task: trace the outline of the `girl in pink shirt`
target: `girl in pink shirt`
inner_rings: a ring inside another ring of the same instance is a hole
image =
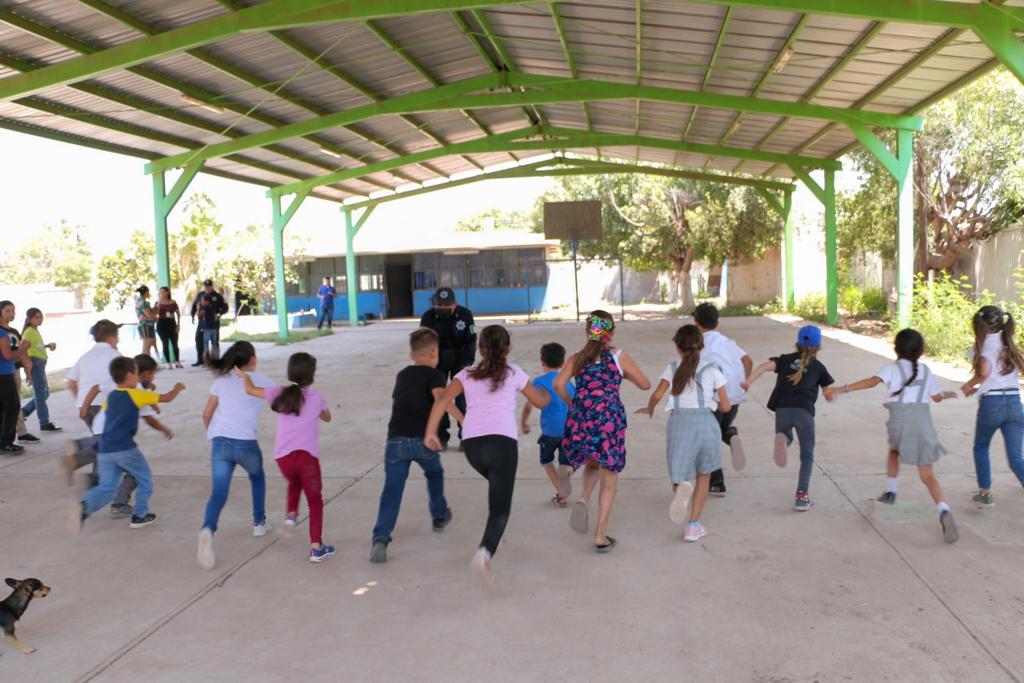
[[[266,400],[277,415],[277,427],[274,456],[283,475],[288,482],[287,511],[284,527],[286,531],[293,529],[297,522],[300,493],[304,491],[309,509],[309,528],[311,547],[309,553],[309,562],[321,562],[335,555],[335,547],[322,543],[323,506],[321,472],[319,461],[318,421],[330,422],[332,417],[322,394],[310,388],[313,383],[316,369],[316,358],[306,352],[294,353],[289,359],[287,371],[289,386],[263,389],[255,386],[250,376],[242,369],[236,367],[236,373],[244,379],[246,394]]]
[[[468,463],[489,482],[489,511],[484,534],[470,567],[487,587],[494,584],[491,561],[503,534],[509,518],[518,460],[518,433],[516,419],[516,403],[519,392],[537,408],[543,409],[550,400],[550,394],[531,385],[527,374],[518,366],[507,362],[510,346],[509,331],[498,325],[491,325],[481,331],[479,339],[480,363],[459,372],[432,409],[425,434],[425,445],[432,450],[442,450],[437,432],[440,420],[457,396],[465,394],[467,407],[462,428],[462,442]]]

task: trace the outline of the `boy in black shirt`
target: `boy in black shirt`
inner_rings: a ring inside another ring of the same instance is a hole
[[[799,440],[801,461],[794,510],[806,511],[815,506],[808,493],[810,480],[813,469],[815,437],[815,405],[820,388],[832,385],[834,381],[826,368],[817,358],[822,339],[821,331],[817,326],[809,325],[800,329],[797,336],[797,352],[777,356],[764,363],[752,372],[744,387],[748,389],[759,376],[772,369],[777,373],[776,384],[766,406],[775,413],[775,441],[774,460],[779,467],[785,467],[787,459],[787,447],[792,443],[794,429]],[[828,401],[833,399],[826,391],[825,396]]]
[[[387,547],[397,520],[405,484],[411,463],[415,462],[423,469],[430,501],[429,506],[435,532],[441,532],[453,518],[443,494],[443,472],[439,453],[426,448],[423,442],[428,419],[435,400],[441,396],[446,385],[446,378],[437,368],[439,357],[439,341],[437,333],[432,329],[421,328],[410,334],[410,357],[413,363],[398,373],[392,395],[393,407],[389,424],[385,458],[385,482],[381,495],[378,516],[373,533],[370,561],[376,563],[386,562]],[[454,405],[449,414],[461,424],[463,415]]]

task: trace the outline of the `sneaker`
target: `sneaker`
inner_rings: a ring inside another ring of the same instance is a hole
[[[955,521],[950,510],[945,510],[940,513],[940,522],[943,532],[944,541],[947,543],[952,543],[958,540],[959,536]]]
[[[372,563],[385,563],[387,559],[387,543],[380,541],[375,541],[372,546],[369,561]]]
[[[16,437],[19,444],[36,444],[40,442],[39,437],[29,433]]]
[[[201,568],[208,570],[212,569],[215,565],[215,557],[212,546],[213,542],[213,533],[209,528],[204,528],[199,532],[198,539],[197,561]]]
[[[989,493],[982,493],[980,491],[972,497],[972,501],[983,507],[994,507],[995,504],[993,494]]]
[[[58,432],[62,431],[62,428],[57,426],[51,422],[46,425],[40,427],[40,431],[47,432]]]
[[[707,535],[707,532],[703,526],[699,523],[689,523],[687,526],[683,541],[687,542],[695,542]]]
[[[297,524],[297,514],[288,514],[279,529],[279,532],[283,535],[290,536],[294,530]]]
[[[60,460],[60,464],[66,475],[67,481],[67,485],[72,486],[74,474],[77,464],[77,444],[75,440],[66,440],[64,453]]]
[[[895,504],[897,497],[897,493],[892,491],[887,491],[877,498],[877,501],[883,503],[892,505]]]
[[[726,491],[726,486],[723,484],[717,484],[709,487],[709,494],[713,496],[720,497],[725,497],[727,492]]]
[[[780,433],[776,433],[773,456],[776,465],[781,468],[786,467],[788,456],[788,449],[789,443],[786,435]]]
[[[334,556],[335,552],[335,548],[333,546],[325,544],[321,544],[321,547],[317,549],[311,548],[309,552],[309,562],[319,563]]]
[[[0,453],[4,453],[12,455],[18,455],[24,453],[24,447],[16,444],[9,444],[11,445],[0,446]]]
[[[155,522],[156,516],[154,513],[150,512],[143,516],[132,515],[129,527],[132,529],[142,528],[150,525]]]
[[[79,533],[87,516],[86,511],[85,503],[81,501],[74,501],[69,504],[68,513],[68,528],[71,534],[75,535]]]
[[[190,365],[192,366],[190,367],[200,367],[204,365],[205,364],[201,361],[199,361]]]
[[[121,519],[132,515],[133,511],[133,507],[129,504],[115,504],[110,505],[111,517],[114,519]]]
[[[736,471],[741,471],[745,468],[746,462],[745,452],[741,440],[738,436],[734,435],[730,439],[730,443],[729,444],[733,469]]]
[[[814,507],[814,503],[806,492],[797,492],[793,508],[797,511],[807,511]]]
[[[447,525],[451,522],[453,515],[452,511],[449,507],[444,517],[438,518],[434,518],[432,521],[432,527],[434,532],[442,532]]]
[[[570,526],[572,530],[578,533],[586,533],[589,526],[589,511],[586,503],[579,499],[572,505],[570,517]]]
[[[493,572],[491,568],[491,553],[487,551],[485,547],[480,547],[472,559],[470,567],[473,574],[485,589],[493,588],[495,580]]]
[[[690,501],[693,491],[693,485],[687,481],[677,484],[669,509],[669,516],[671,521],[678,525],[685,524],[688,520],[688,512]]]
[[[253,525],[253,537],[262,537],[266,535],[268,531],[271,527],[268,522],[265,517],[262,523]]]

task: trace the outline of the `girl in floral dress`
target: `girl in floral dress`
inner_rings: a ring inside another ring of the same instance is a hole
[[[554,387],[560,398],[570,405],[562,447],[573,469],[584,468],[581,498],[573,505],[570,526],[579,533],[587,533],[589,526],[589,498],[600,480],[598,521],[595,532],[595,551],[608,552],[616,546],[616,539],[607,535],[607,526],[616,491],[618,474],[625,466],[626,413],[620,395],[620,386],[623,378],[628,379],[642,390],[650,389],[650,381],[638,367],[630,355],[612,346],[615,326],[613,317],[605,311],[597,310],[589,315],[586,322],[587,343],[581,350],[568,359],[554,382]],[[576,393],[573,398],[568,395],[566,388],[570,379],[575,379]]]

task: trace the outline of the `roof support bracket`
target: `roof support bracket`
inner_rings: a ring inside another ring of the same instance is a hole
[[[1004,15],[999,15],[1002,20],[977,26],[974,31],[996,56],[1004,66],[1016,76],[1024,84],[1024,44],[1018,35],[1018,31],[1024,31],[1024,26],[1017,24],[1014,18]],[[1001,8],[992,8],[996,10]]]
[[[786,218],[786,210],[782,202],[770,191],[760,186],[756,186],[754,188],[757,192],[765,201],[771,209],[775,211],[778,215],[784,219]]]
[[[303,189],[297,192],[286,210],[282,210],[282,196],[271,196],[272,212],[272,227],[274,247],[275,295],[278,323],[278,339],[286,339],[288,335],[288,320],[284,249],[284,233],[288,224],[312,189]]]
[[[157,280],[159,287],[171,287],[169,256],[168,227],[168,217],[195,176],[203,166],[204,162],[200,161],[187,165],[172,186],[170,191],[166,192],[166,180],[163,172],[153,174],[154,237],[157,266]]]

